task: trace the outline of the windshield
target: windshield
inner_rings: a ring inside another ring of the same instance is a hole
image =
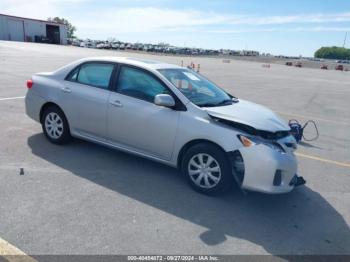
[[[198,74],[191,70],[183,68],[177,69],[159,69],[158,71],[164,76],[176,87],[193,103],[201,107],[209,107],[229,105],[233,103],[232,98],[225,92],[220,88],[202,76]]]

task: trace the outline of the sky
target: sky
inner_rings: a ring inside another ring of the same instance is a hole
[[[100,39],[105,40],[112,37],[122,41],[149,43],[156,43],[163,42],[178,46],[218,49],[253,50],[276,55],[312,56],[317,49],[322,46],[342,46],[347,31],[349,35],[346,47],[350,48],[350,0],[293,0],[289,1],[277,0],[136,0],[30,0],[0,0],[0,13],[40,19],[57,16],[66,18],[77,27],[76,35],[80,38]]]

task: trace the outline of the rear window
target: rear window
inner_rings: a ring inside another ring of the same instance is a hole
[[[67,78],[68,81],[75,81],[73,82],[77,81],[78,71],[79,73],[79,68],[76,68],[75,70],[71,72]]]

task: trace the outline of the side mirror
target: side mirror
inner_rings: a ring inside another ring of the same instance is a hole
[[[154,103],[159,106],[170,107],[176,106],[175,105],[175,101],[173,97],[167,94],[159,94],[155,96]]]

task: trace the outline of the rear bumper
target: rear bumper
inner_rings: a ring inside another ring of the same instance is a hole
[[[297,160],[294,154],[290,152],[286,153],[281,153],[262,144],[260,144],[247,148],[241,148],[239,151],[243,159],[244,165],[244,176],[241,185],[242,189],[254,191],[271,194],[276,194],[287,193],[293,190],[297,186],[301,185],[303,180],[297,176]]]
[[[38,122],[40,122],[40,111],[45,102],[45,100],[38,95],[32,90],[28,90],[26,95],[25,98],[25,110],[27,115],[34,120]]]

